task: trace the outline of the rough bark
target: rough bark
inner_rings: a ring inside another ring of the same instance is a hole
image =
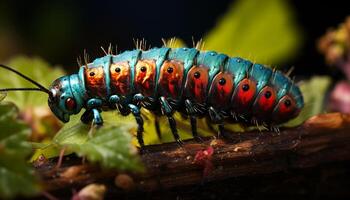
[[[117,171],[109,170],[101,170],[98,166],[87,163],[83,164],[80,158],[74,156],[66,157],[60,169],[54,171],[55,159],[36,168],[36,172],[41,176],[46,191],[57,191],[73,187],[78,188],[89,183],[96,182],[104,183],[118,192],[129,191],[154,191],[160,189],[168,189],[183,186],[226,179],[231,177],[252,176],[284,171],[294,169],[303,169],[313,167],[325,163],[337,161],[350,160],[350,115],[337,113],[319,115],[311,118],[301,125],[295,128],[283,129],[278,133],[274,132],[261,132],[257,131],[240,134],[233,134],[232,140],[210,138],[203,138],[203,142],[197,142],[193,140],[184,141],[184,145],[180,146],[174,142],[146,147],[147,153],[143,154],[141,157],[147,169],[145,173],[140,174],[126,173],[121,174]],[[213,153],[210,157],[210,147],[214,148]]]

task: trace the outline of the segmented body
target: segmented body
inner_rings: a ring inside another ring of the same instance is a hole
[[[68,81],[73,94],[60,93],[61,99],[72,96],[78,106],[74,105],[74,114],[80,111],[82,106],[88,110],[83,114],[82,121],[87,122],[93,119],[98,123],[102,123],[96,110],[107,109],[117,109],[126,116],[130,112],[134,114],[139,125],[138,136],[139,142],[143,145],[142,137],[143,121],[139,111],[141,106],[146,108],[158,115],[162,114],[167,116],[175,138],[178,139],[175,122],[171,115],[175,110],[190,116],[192,126],[196,125],[196,117],[207,116],[212,122],[220,124],[223,129],[223,122],[229,119],[247,122],[254,121],[269,124],[279,124],[297,116],[304,104],[302,96],[298,87],[294,85],[290,79],[278,71],[274,71],[260,64],[256,64],[238,57],[231,58],[213,51],[200,52],[194,48],[181,48],[175,49],[163,47],[151,49],[147,51],[136,50],[124,52],[118,55],[108,55],[98,59],[80,68],[79,73],[68,77],[63,77],[57,82]],[[60,88],[54,83],[52,89]],[[196,130],[194,126],[193,131],[196,136]]]

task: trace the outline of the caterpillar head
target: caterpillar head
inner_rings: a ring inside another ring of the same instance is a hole
[[[48,104],[53,113],[63,122],[68,122],[71,114],[77,114],[81,110],[83,103],[83,97],[86,92],[84,88],[84,84],[77,74],[62,77],[58,79],[53,82],[49,89],[42,85],[36,81],[25,75],[11,67],[1,64],[0,63],[0,67],[6,70],[14,73],[36,86],[35,88],[0,88],[0,92],[17,91],[38,91],[43,92],[49,95]]]
[[[55,80],[52,84],[49,89],[50,91],[50,95],[48,100],[48,104],[51,110],[58,119],[65,123],[69,121],[71,115],[79,113],[82,108],[83,104],[82,95],[84,93],[81,89],[80,83],[77,75],[71,75],[69,76],[64,76],[60,78]]]

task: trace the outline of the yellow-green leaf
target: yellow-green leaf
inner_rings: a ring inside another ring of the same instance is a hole
[[[22,56],[12,59],[6,64],[15,69],[46,87],[49,87],[54,80],[65,74],[64,73],[63,70],[57,67],[53,68],[46,62],[39,58],[30,58]],[[15,91],[11,92],[8,92],[5,100],[14,102],[21,109],[30,106],[47,106],[48,95],[44,93],[32,91]],[[0,68],[0,73],[2,74],[2,78],[0,80],[0,88],[10,88],[37,87],[32,84],[21,77],[15,74],[4,69]]]
[[[300,31],[294,20],[293,8],[289,6],[287,1],[281,0],[270,0],[266,1],[252,0],[238,0],[230,6],[225,15],[218,21],[216,25],[204,38],[205,44],[205,48],[209,50],[215,50],[219,52],[225,53],[231,56],[238,56],[258,62],[268,64],[276,64],[289,58],[295,55],[301,43],[301,36]]]

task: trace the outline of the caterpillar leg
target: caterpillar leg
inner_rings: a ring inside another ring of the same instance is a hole
[[[93,114],[91,110],[86,110],[82,115],[81,117],[81,121],[85,124],[89,124],[93,119]]]
[[[85,111],[81,117],[81,121],[85,124],[88,124],[92,122],[90,121],[94,121],[94,124],[99,125],[103,125],[103,120],[101,115],[100,114],[100,110],[95,108],[94,109],[90,109]]]
[[[86,124],[91,122],[93,120],[96,125],[103,125],[103,120],[101,115],[100,114],[101,110],[99,109],[102,104],[102,100],[98,99],[90,99],[87,103],[87,109],[83,114],[81,117],[81,121]]]
[[[117,95],[111,95],[109,99],[110,106],[117,108],[120,114],[124,116],[126,116],[130,114],[130,110],[127,104],[123,103],[121,98]]]
[[[209,117],[205,117],[205,122],[207,126],[210,131],[215,132],[216,131],[212,124],[211,118]]]
[[[133,97],[133,101],[135,105],[140,106],[140,105],[145,99],[145,98],[142,94],[138,93],[139,94],[135,94]]]
[[[179,136],[176,126],[176,122],[172,115],[173,114],[173,110],[171,106],[170,106],[168,102],[165,98],[166,97],[160,97],[161,109],[163,114],[167,116],[169,124],[170,127],[174,138],[179,144],[183,144],[182,143]]]
[[[155,120],[154,125],[156,130],[157,136],[160,141],[162,140],[162,138],[159,122],[159,117],[156,115],[154,115]]]
[[[111,95],[109,98],[109,103],[113,105],[115,105],[119,103],[120,101],[120,97],[117,95]]]
[[[223,121],[222,123],[218,124],[218,131],[219,135],[227,138],[227,135],[225,131],[224,125]]]
[[[218,124],[218,135],[227,138],[228,136],[225,131],[224,128],[224,118],[217,110],[212,107],[210,107],[209,110],[209,115],[212,122]]]
[[[130,114],[130,110],[128,106],[129,105],[117,104],[117,108],[120,113],[122,116],[126,116]]]
[[[100,114],[101,111],[98,109],[95,108],[93,109],[92,110],[94,122],[96,125],[103,125],[103,120],[101,115]]]
[[[192,133],[193,137],[198,140],[199,139],[200,139],[198,135],[197,128],[197,120],[195,114],[195,109],[193,105],[190,100],[186,99],[188,100],[185,100],[185,102],[186,110],[188,114],[190,117],[190,121]]]
[[[142,150],[143,148],[144,150],[144,146],[143,133],[144,130],[143,125],[144,124],[143,119],[141,115],[140,109],[135,105],[133,104],[128,104],[128,106],[131,112],[135,118],[136,121],[138,126],[137,131],[137,139],[139,144]]]

